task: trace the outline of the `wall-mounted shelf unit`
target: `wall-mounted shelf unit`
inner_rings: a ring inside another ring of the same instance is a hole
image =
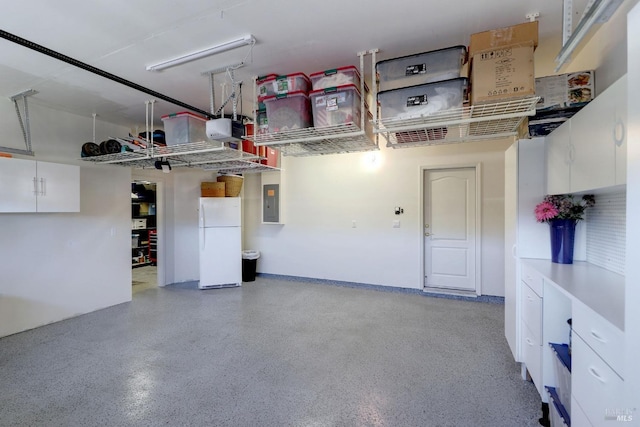
[[[85,157],[81,160],[102,164],[111,164],[140,169],[154,169],[156,160],[165,159],[169,161],[172,167],[197,167],[209,170],[218,170],[227,173],[231,170],[238,170],[242,169],[242,173],[261,172],[265,170],[273,170],[274,168],[260,164],[261,157],[227,146],[220,142],[214,141],[203,141],[199,142],[158,147],[98,156]]]
[[[438,145],[516,136],[525,117],[535,115],[536,107],[539,97],[533,97],[525,98],[453,109],[411,119],[379,119],[374,122],[374,133],[382,135],[387,141],[387,146],[394,148],[406,148],[419,146]]]

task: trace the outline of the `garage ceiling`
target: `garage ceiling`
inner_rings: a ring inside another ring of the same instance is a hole
[[[406,0],[329,0],[319,1],[281,0],[193,0],[180,2],[173,0],[116,0],[91,2],[78,0],[30,0],[3,4],[0,29],[206,111],[210,111],[209,78],[202,73],[241,62],[246,57],[246,65],[236,71],[236,78],[244,82],[242,113],[252,115],[252,76],[269,74],[310,73],[346,65],[358,65],[357,51],[379,48],[378,60],[457,45],[467,45],[472,33],[524,22],[527,13],[540,13],[540,39],[555,38],[561,32],[562,0],[490,0],[479,2],[459,0],[444,1]],[[0,38],[0,96],[6,98],[29,89],[38,91],[29,101],[90,117],[95,112],[101,120],[132,127],[145,124],[145,102],[152,96],[106,79],[6,40]],[[158,72],[146,71],[148,65],[237,38],[250,33],[258,40],[252,50],[247,46]],[[161,115],[185,110],[164,100],[155,104],[155,122],[159,125]],[[216,78],[216,104],[220,105],[221,84],[225,82],[224,74],[217,74]]]

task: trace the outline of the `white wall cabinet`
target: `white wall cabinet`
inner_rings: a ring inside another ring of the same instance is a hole
[[[582,192],[626,183],[626,75],[609,87],[564,124],[547,136],[547,194],[556,194]]]
[[[546,137],[546,154],[547,176],[547,194],[560,194],[571,192],[570,182],[571,172],[570,168],[571,144],[571,120],[568,120]]]
[[[21,159],[5,158],[0,158],[0,212],[80,212],[80,166],[51,163]]]

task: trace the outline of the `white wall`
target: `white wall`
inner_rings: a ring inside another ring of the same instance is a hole
[[[504,296],[503,258],[504,184],[504,151],[512,142],[503,140],[395,150],[384,147],[374,155],[378,157],[376,165],[371,163],[372,152],[298,158],[283,157],[283,195],[287,203],[282,208],[286,225],[264,225],[260,223],[260,177],[253,175],[245,178],[245,248],[261,251],[258,272],[409,288],[423,289],[421,249],[423,242],[423,222],[421,216],[421,167],[440,167],[481,164],[482,172],[482,294]],[[404,208],[404,214],[396,216],[393,209],[397,206]],[[401,220],[401,228],[392,228],[392,220]],[[354,219],[358,227],[351,228]]]
[[[92,140],[92,119],[56,111],[30,103],[29,107],[34,151],[38,160],[80,164],[81,213],[29,214],[0,214],[0,257],[2,269],[0,276],[0,337],[131,300],[130,235],[130,169],[116,167],[96,166],[79,161],[82,143]],[[25,148],[13,105],[9,100],[0,100],[0,145],[18,149]],[[98,121],[97,126],[97,138],[106,139],[108,135],[126,134],[127,129]]]

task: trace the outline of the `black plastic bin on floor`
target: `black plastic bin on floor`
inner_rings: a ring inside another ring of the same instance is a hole
[[[256,275],[257,260],[261,254],[257,251],[247,250],[242,252],[242,282],[250,282],[255,281]]]

